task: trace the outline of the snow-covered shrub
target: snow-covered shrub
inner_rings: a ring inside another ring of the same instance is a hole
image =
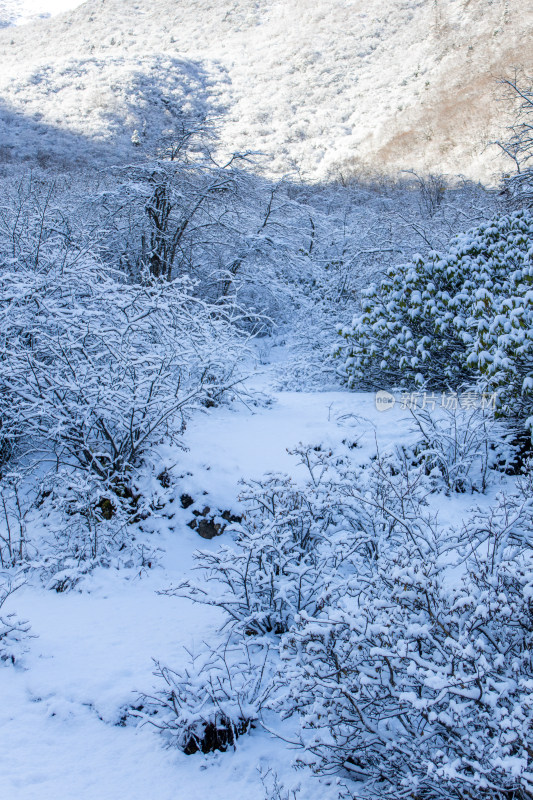
[[[213,405],[238,382],[236,367],[245,343],[233,324],[236,308],[219,304],[216,308],[193,297],[188,281],[129,284],[83,252],[76,259],[70,250],[53,258],[50,252],[39,263],[13,260],[0,274],[0,342],[0,396],[3,402],[2,415],[19,455],[26,456],[25,465],[50,461],[55,469],[43,485],[45,503],[33,506],[33,517],[40,516],[41,541],[32,543],[32,552],[55,588],[62,590],[75,584],[91,565],[109,563],[112,554],[124,550],[122,562],[143,566],[152,556],[137,550],[131,525],[134,469],[151,445],[162,437],[177,440],[191,410]],[[7,474],[2,485],[3,504],[0,508],[0,560],[7,564],[23,557],[26,546],[24,515]]]
[[[301,615],[281,642],[282,664],[274,706],[287,715],[299,713],[304,760],[312,764],[317,771],[339,773],[353,781],[353,796],[377,798],[492,798],[527,797],[532,790],[530,763],[533,714],[532,612],[533,560],[530,547],[517,533],[531,527],[531,502],[515,501],[513,520],[500,508],[490,522],[480,517],[463,534],[471,555],[466,569],[456,566],[450,575],[448,534],[437,529],[405,528],[403,541],[383,550],[363,571],[359,564],[345,580],[343,592],[338,592],[315,620]],[[511,522],[516,535],[509,536]]]
[[[374,284],[364,293],[362,313],[354,318],[352,325],[339,331],[345,341],[338,352],[344,357],[344,377],[351,388],[371,374],[375,382],[402,383],[419,383],[434,388],[458,387],[461,383],[479,381],[487,392],[496,392],[499,413],[516,415],[531,428],[531,394],[533,390],[533,268],[531,260],[533,245],[533,218],[526,212],[515,212],[495,219],[455,238],[446,254],[436,253],[390,269],[379,285]]]
[[[411,409],[416,433],[422,437],[414,448],[415,457],[422,463],[434,482],[436,489],[440,485],[448,492],[485,492],[495,468],[502,469],[512,460],[512,448],[509,441],[511,434],[504,426],[502,422],[494,419],[494,415],[489,409],[456,407],[451,409],[443,408],[434,410],[422,409]]]
[[[4,415],[13,420],[26,444],[52,450],[56,462],[83,469],[106,481],[119,481],[152,441],[165,433],[174,435],[182,429],[183,415],[195,405],[213,404],[235,380],[234,368],[243,346],[232,325],[233,308],[209,305],[193,298],[185,281],[129,285],[85,255],[79,259],[50,261],[44,268],[19,263],[3,270],[0,280],[1,309],[0,336],[3,354],[0,360],[0,393],[5,401]]]
[[[215,304],[233,297],[246,312],[241,318],[241,325],[256,332],[271,331],[274,325],[293,313],[302,289],[298,284],[307,281],[305,261],[300,251],[305,235],[302,230],[307,211],[288,199],[285,183],[273,184],[243,169],[247,159],[236,153],[224,164],[218,164],[209,152],[209,140],[204,136],[185,137],[180,147],[173,153],[167,152],[148,162],[118,169],[105,192],[98,191],[95,200],[109,218],[104,252],[106,260],[136,279],[146,268],[152,276],[168,278],[190,275],[196,282],[195,295]]]
[[[239,736],[249,731],[259,717],[268,692],[265,668],[269,649],[243,643],[231,646],[226,644],[215,650],[204,649],[201,654],[190,655],[190,663],[179,670],[173,670],[158,663],[155,675],[163,680],[164,687],[154,695],[141,697],[142,709],[132,712],[136,716],[154,725],[164,734],[170,745],[176,746],[188,755],[198,752],[208,753],[217,750],[224,751],[235,746]]]
[[[300,446],[293,453],[308,470],[310,479],[300,488],[289,477],[281,475],[267,476],[263,481],[247,484],[241,498],[246,507],[241,522],[227,527],[234,535],[232,543],[223,544],[215,551],[196,551],[196,569],[202,574],[199,580],[190,579],[166,591],[170,595],[186,596],[196,602],[215,606],[224,610],[225,624],[239,636],[274,634],[278,637],[289,629],[299,614],[314,618],[338,589],[343,571],[355,562],[364,564],[374,559],[383,547],[391,547],[400,531],[429,525],[429,515],[424,516],[425,498],[432,488],[421,465],[412,465],[408,453],[379,454],[367,466],[355,468],[331,452],[317,448]]]
[[[265,792],[265,800],[297,800],[301,790],[299,785],[294,788],[286,788],[284,784],[280,780],[276,771],[270,768],[266,770],[260,770],[260,776]]]
[[[21,476],[15,473],[7,474],[0,482],[0,567],[12,566],[24,559],[27,554],[27,541],[26,518],[29,511],[29,505],[21,495]]]
[[[97,566],[134,568],[139,571],[152,566],[157,560],[156,549],[144,540],[135,521],[138,515],[137,498],[131,497],[124,486],[106,487],[98,477],[82,471],[63,469],[46,477],[42,484],[41,491],[33,507],[33,524],[39,528],[39,539],[31,543],[38,553],[30,562],[33,568],[37,569],[48,588],[60,592],[70,590]]]
[[[244,524],[235,527],[235,541],[216,552],[198,554],[203,580],[170,591],[222,608],[232,647],[256,647],[250,673],[224,658],[229,689],[223,700],[240,709],[240,674],[260,676],[265,688],[262,703],[286,716],[298,716],[301,734],[302,759],[319,772],[336,773],[350,781],[348,792],[358,797],[496,799],[527,796],[533,710],[532,616],[533,568],[530,533],[533,522],[531,475],[525,474],[515,495],[503,494],[490,513],[476,513],[458,530],[441,528],[427,503],[434,486],[426,468],[406,447],[390,454],[379,453],[365,465],[355,467],[346,453],[300,446],[295,454],[308,469],[309,481],[297,489],[289,479],[273,477],[246,489]],[[205,741],[217,730],[216,718],[198,715],[198,709],[213,709],[212,679],[205,684],[202,661],[195,672],[161,674],[167,685],[160,728],[167,729],[169,712],[182,748],[188,747],[188,721],[201,725],[194,751],[214,718]],[[235,727],[248,717],[225,714],[220,725],[227,742],[228,718]],[[277,676],[271,677],[276,660],[264,652],[268,642],[282,656]],[[160,722],[147,705],[147,718]]]
[[[516,490],[512,492],[502,490],[496,497],[496,501],[487,511],[474,510],[472,514],[463,524],[457,538],[457,550],[462,556],[477,559],[480,551],[487,558],[486,552],[488,551],[493,562],[497,563],[514,548],[518,555],[522,550],[530,548],[533,542],[533,481],[528,473],[517,482]]]
[[[26,641],[29,637],[30,626],[27,622],[19,619],[14,612],[4,615],[0,614],[0,662],[9,662],[14,663],[19,660],[26,650]],[[19,581],[14,581],[8,576],[0,575],[0,610],[9,596],[23,584]]]
[[[9,430],[11,419],[11,415],[5,412],[2,400],[0,398],[0,468],[9,461],[12,454],[13,446],[12,442],[16,431]]]
[[[223,544],[217,551],[200,551],[196,553],[197,568],[202,573],[199,581],[189,580],[168,592],[187,596],[198,602],[217,606],[225,611],[228,625],[246,635],[273,633],[279,635],[288,629],[297,614],[304,611],[311,616],[315,614],[323,601],[324,584],[321,545],[328,522],[328,510],[322,506],[312,491],[300,491],[287,476],[271,476],[262,482],[248,486],[242,497],[247,507],[241,523],[229,527],[235,534],[232,544]]]
[[[383,551],[392,547],[405,536],[407,531],[416,538],[420,528],[423,537],[432,524],[431,514],[427,507],[427,498],[434,489],[424,467],[408,448],[396,448],[391,452],[378,450],[368,463],[355,467],[349,459],[340,458],[334,454],[312,453],[327,469],[322,478],[324,489],[328,502],[335,511],[334,520],[328,541],[335,544],[333,560],[333,548],[329,548],[328,570],[340,571],[365,568],[376,560]]]
[[[221,545],[216,551],[202,551],[195,553],[201,580],[189,580],[165,592],[223,609],[222,630],[230,628],[228,645],[193,660],[192,668],[175,671],[160,666],[159,675],[167,685],[155,698],[143,700],[145,718],[167,732],[184,751],[224,749],[255,720],[271,688],[272,659],[268,648],[276,650],[280,636],[292,629],[299,618],[319,618],[335,596],[344,590],[344,575],[354,573],[353,563],[365,564],[377,558],[381,547],[390,547],[395,538],[397,525],[416,528],[423,490],[418,485],[423,479],[423,469],[406,479],[400,466],[401,454],[396,458],[378,457],[367,470],[350,471],[330,450],[300,446],[294,453],[309,472],[309,481],[301,488],[286,476],[267,476],[263,481],[247,484],[241,498],[246,510],[241,523],[227,527],[234,535],[233,543]]]

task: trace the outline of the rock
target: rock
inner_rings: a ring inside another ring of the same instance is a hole
[[[198,533],[202,538],[207,539],[211,539],[219,535],[224,531],[221,525],[216,523],[211,519],[202,519],[198,521],[196,529]]]
[[[186,509],[194,503],[193,499],[189,494],[185,493],[180,496],[180,501],[182,508]]]
[[[157,476],[157,480],[161,483],[162,488],[169,488],[171,484],[171,480],[170,475],[166,468]]]
[[[225,510],[221,515],[224,520],[230,523],[241,523],[242,521],[242,516],[234,515],[228,510]]]
[[[112,502],[109,498],[101,497],[97,505],[100,510],[100,514],[102,518],[106,520],[110,520],[113,516],[115,512],[115,508]]]
[[[205,539],[211,539],[222,534],[227,526],[224,523],[241,523],[242,517],[234,515],[228,509],[221,513],[217,511],[213,514],[209,506],[205,506],[201,511],[197,509],[191,509],[193,517],[187,524],[192,530],[197,531],[200,536]],[[188,495],[185,494],[180,497],[182,507],[187,508],[194,503],[193,499]]]

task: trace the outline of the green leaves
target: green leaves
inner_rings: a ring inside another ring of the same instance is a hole
[[[452,240],[447,254],[432,253],[425,259],[417,255],[412,262],[389,269],[387,278],[367,290],[363,299],[363,313],[354,318],[351,326],[340,331],[344,341],[337,354],[345,357],[343,375],[350,388],[366,383],[413,384],[421,375],[424,384],[431,388],[455,387],[465,382],[479,382],[484,390],[497,391],[499,412],[524,418],[531,415],[525,388],[533,376],[533,264],[533,217],[525,211],[501,216]]]

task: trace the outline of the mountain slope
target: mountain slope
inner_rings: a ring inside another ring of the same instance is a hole
[[[0,0],[0,28],[15,25],[25,24],[29,22],[40,18],[43,19],[68,10],[74,8],[80,4],[79,0]]]
[[[465,175],[487,181],[502,167],[495,149],[485,146],[501,134],[505,123],[504,106],[497,102],[498,78],[519,65],[530,71],[533,61],[533,9],[508,0],[479,3],[472,0],[375,0],[370,4],[364,0],[200,0],[193,3],[182,0],[90,0],[72,12],[45,22],[0,32],[0,53],[3,65],[0,86],[6,113],[16,114],[18,129],[16,141],[11,123],[4,121],[3,138],[8,154],[18,155],[21,145],[20,126],[29,120],[46,128],[44,152],[59,157],[56,130],[65,129],[86,141],[112,144],[114,156],[132,154],[131,134],[158,136],[184,115],[218,114],[221,150],[250,149],[267,153],[270,174],[282,174],[297,167],[308,180],[366,170],[392,173],[408,168]],[[35,149],[33,140],[26,144],[28,158]]]

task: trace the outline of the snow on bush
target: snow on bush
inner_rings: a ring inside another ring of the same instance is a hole
[[[4,401],[3,418],[11,419],[23,438],[52,449],[59,464],[73,465],[108,481],[119,480],[157,435],[180,432],[184,413],[195,405],[215,402],[235,380],[234,370],[242,345],[231,324],[231,309],[213,308],[192,297],[185,282],[150,282],[130,286],[89,258],[66,264],[54,261],[42,269],[19,264],[3,271],[0,281],[2,316],[0,328],[4,354],[0,364],[1,397]]]
[[[256,485],[250,484],[242,496],[247,508],[241,524],[230,526],[235,534],[233,544],[223,544],[215,551],[200,551],[196,553],[197,568],[201,573],[201,580],[189,580],[174,589],[168,590],[170,594],[184,595],[198,602],[222,608],[226,614],[227,624],[246,636],[269,634],[279,635],[288,630],[296,615],[304,610],[310,615],[315,615],[322,602],[324,565],[320,546],[331,515],[314,492],[301,492],[287,476],[271,476]]]
[[[97,566],[134,568],[140,573],[158,560],[157,549],[142,532],[138,522],[149,514],[148,500],[132,493],[130,488],[124,485],[107,486],[99,477],[80,470],[63,468],[55,472],[50,472],[36,482],[36,475],[8,474],[0,483],[0,565],[7,568],[17,565],[35,570],[48,588],[61,592],[76,586],[84,576]],[[134,482],[138,475],[137,471],[132,476]]]
[[[346,580],[342,591],[315,621],[302,615],[283,639],[277,708],[287,715],[299,713],[303,756],[317,771],[342,773],[356,782],[352,790],[357,797],[480,798],[527,797],[532,788],[529,764],[532,743],[533,687],[531,594],[533,582],[530,533],[526,543],[521,538],[531,527],[531,498],[514,503],[514,535],[510,541],[508,514],[493,515],[490,531],[481,517],[469,528],[467,538],[472,550],[467,569],[452,578],[445,554],[449,544],[437,529],[417,530],[410,525],[401,544],[384,550],[362,570],[360,564]]]
[[[9,662],[14,663],[19,660],[26,650],[26,641],[29,636],[30,625],[27,622],[19,619],[15,613],[4,614],[0,614],[0,662]],[[5,575],[0,575],[0,610],[9,596],[23,584]]]
[[[28,513],[28,505],[21,493],[21,476],[15,473],[8,473],[0,483],[0,502],[1,506],[0,519],[0,564],[1,568],[13,566],[23,560],[27,555],[27,546],[28,542],[26,518]]]
[[[301,790],[299,785],[293,788],[287,788],[280,780],[276,771],[271,768],[264,770],[260,770],[260,776],[265,792],[265,796],[264,800],[297,800]]]
[[[157,549],[147,536],[143,536],[138,523],[140,517],[147,513],[140,507],[146,505],[123,485],[106,487],[99,478],[78,470],[63,470],[46,476],[39,495],[29,512],[33,529],[39,530],[31,549],[38,552],[27,561],[33,569],[37,570],[46,587],[59,592],[65,592],[80,584],[83,578],[97,566],[134,569],[139,575],[158,561]]]
[[[339,575],[351,560],[374,558],[383,540],[393,541],[398,525],[420,518],[424,497],[430,492],[430,485],[422,467],[408,469],[406,454],[380,455],[367,467],[355,470],[331,452],[317,448],[301,446],[292,452],[308,470],[309,479],[301,488],[287,476],[271,475],[258,482],[248,484],[240,497],[246,508],[241,523],[228,526],[227,530],[234,533],[233,541],[214,550],[197,551],[195,555],[200,580],[189,579],[165,592],[170,595],[185,596],[199,603],[216,606],[224,611],[225,623],[237,636],[279,636],[290,629],[299,614],[316,617],[337,587]]]
[[[134,711],[134,715],[155,726],[162,732],[170,744],[176,746],[188,755],[198,752],[208,753],[217,750],[224,751],[231,747],[235,748],[237,738],[248,731],[259,717],[268,692],[265,669],[269,650],[245,643],[233,645],[226,643],[215,650],[209,650],[206,646],[200,654],[190,655],[190,663],[177,671],[157,663],[156,675],[162,679],[164,688],[152,696],[142,695],[142,708]]]
[[[134,482],[139,466],[154,443],[164,439],[178,442],[190,412],[212,406],[236,392],[240,381],[238,366],[244,355],[247,336],[237,329],[241,311],[229,300],[211,304],[194,296],[194,283],[186,278],[159,281],[148,274],[139,275],[137,283],[128,282],[123,273],[103,264],[89,247],[95,231],[78,230],[58,209],[53,187],[37,185],[21,182],[8,204],[0,226],[0,255],[3,265],[0,277],[0,460],[4,469],[0,482],[0,562],[14,563],[28,557],[59,591],[75,584],[91,565],[108,563],[120,550],[122,563],[132,562],[141,568],[153,558],[137,542],[133,521],[143,500],[135,496]],[[13,484],[7,469],[25,472]],[[25,519],[29,513],[33,523],[29,535]]]
[[[506,90],[507,99],[514,104],[514,112],[512,124],[507,128],[508,135],[505,141],[496,141],[505,155],[511,158],[515,164],[516,172],[504,178],[504,192],[514,207],[531,207],[533,203],[533,139],[532,134],[533,124],[533,101],[532,78],[515,71],[514,79],[504,79],[500,82]]]
[[[442,486],[446,492],[485,492],[496,470],[504,469],[512,464],[514,450],[510,441],[512,435],[501,420],[495,420],[492,412],[486,408],[456,408],[448,409],[444,408],[431,411],[427,409],[415,408],[411,409],[415,433],[421,437],[413,448],[415,459],[421,463],[434,482],[435,488]]]
[[[201,580],[189,580],[165,593],[188,597],[195,601],[220,608],[224,613],[222,628],[231,646],[255,656],[247,669],[250,675],[261,676],[261,686],[265,687],[261,708],[270,690],[273,656],[283,635],[293,629],[300,616],[318,619],[339,591],[344,591],[343,577],[354,561],[363,563],[375,557],[383,540],[393,542],[397,523],[402,524],[401,513],[415,521],[420,512],[423,491],[417,484],[425,479],[421,469],[405,480],[394,459],[379,457],[368,470],[361,469],[356,473],[361,487],[353,497],[354,476],[332,452],[318,448],[300,446],[294,453],[308,469],[309,479],[302,488],[285,476],[271,475],[260,481],[246,486],[241,498],[246,508],[241,524],[232,526],[234,541],[213,551],[199,551],[196,557]],[[174,710],[173,723],[183,732],[185,710],[192,715],[192,707],[183,705],[189,697],[197,708],[204,708],[205,692],[209,695],[208,709],[218,705],[211,696],[213,681],[204,675],[205,668],[201,660],[195,680],[199,681],[194,690],[191,674],[160,669],[160,675],[174,691],[166,705]],[[232,658],[223,660],[227,676],[224,691],[229,693],[227,699],[240,707],[239,694],[244,668]],[[193,721],[208,725],[204,717],[193,716]],[[390,515],[379,511],[389,504],[392,510]],[[216,662],[220,671],[220,650],[217,646]],[[227,715],[237,726],[241,717]],[[244,686],[254,685],[247,676]],[[168,719],[164,717],[163,728],[168,729]],[[187,745],[179,738],[178,745],[183,748]]]
[[[418,257],[411,263],[390,268],[381,283],[372,285],[364,294],[362,313],[354,318],[351,326],[339,330],[345,342],[338,351],[344,358],[344,378],[352,388],[371,373],[376,380],[397,384],[406,382],[423,384],[433,388],[456,387],[465,382],[479,381],[486,391],[496,392],[499,413],[517,415],[531,429],[531,395],[533,388],[533,219],[529,213],[522,211],[499,217],[453,239],[447,253],[432,253],[426,258]]]
[[[260,653],[268,642],[270,649],[261,667],[252,667],[267,683],[263,706],[293,719],[299,730],[300,760],[319,772],[343,776],[350,797],[387,798],[491,798],[527,797],[533,788],[529,764],[532,742],[533,704],[532,617],[533,569],[531,529],[533,522],[533,491],[529,472],[518,481],[516,493],[502,493],[491,510],[471,512],[459,528],[442,527],[433,511],[434,481],[407,449],[381,453],[362,466],[354,466],[346,452],[300,447],[295,454],[309,469],[309,481],[298,489],[287,479],[269,477],[246,491],[247,510],[241,526],[236,526],[234,543],[198,557],[204,581],[170,590],[222,608],[232,645],[254,644]],[[191,675],[172,677],[173,691],[185,698],[195,696],[190,687]],[[182,732],[183,699],[175,716]],[[240,674],[227,663],[230,683]]]
[[[223,544],[216,550],[196,551],[195,556],[200,579],[190,579],[165,591],[167,595],[184,596],[197,602],[218,607],[224,611],[224,628],[229,628],[236,637],[256,637],[276,641],[289,630],[299,616],[316,617],[338,591],[344,571],[356,562],[364,564],[376,558],[382,547],[390,547],[405,528],[430,525],[431,518],[426,499],[433,488],[423,466],[412,463],[412,455],[402,450],[378,455],[367,464],[355,468],[346,457],[321,448],[301,446],[291,453],[308,469],[309,479],[300,487],[286,475],[270,475],[259,481],[247,484],[240,498],[246,508],[241,522],[227,527],[234,535],[231,544]]]

